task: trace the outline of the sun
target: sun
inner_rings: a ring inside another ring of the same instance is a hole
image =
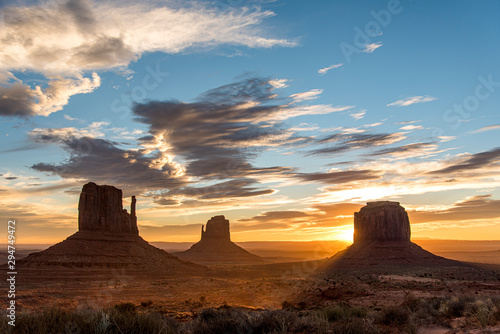
[[[353,236],[354,230],[352,227],[348,227],[350,228],[343,229],[336,233],[336,239],[349,242],[353,242]]]

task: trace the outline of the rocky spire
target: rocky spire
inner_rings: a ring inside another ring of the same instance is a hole
[[[122,202],[122,191],[112,186],[105,185],[101,186],[91,182],[83,186],[79,202],[79,213],[78,226],[80,231],[100,231],[116,233],[127,233],[138,234],[137,219],[135,211],[135,207],[136,203],[135,196],[132,197],[131,211],[130,215],[123,207]]]
[[[354,213],[354,243],[359,243],[373,241],[401,241],[410,242],[410,225],[408,216],[404,208],[398,202],[382,201],[377,202],[370,202],[358,212]]]

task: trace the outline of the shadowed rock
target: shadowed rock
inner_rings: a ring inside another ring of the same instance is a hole
[[[83,186],[79,202],[78,231],[63,241],[54,245],[43,251],[31,254],[27,257],[18,261],[18,267],[25,268],[55,269],[60,268],[125,268],[145,274],[152,273],[199,273],[204,271],[206,267],[181,260],[165,251],[151,245],[138,235],[137,219],[135,207],[136,203],[135,195],[132,197],[131,208],[131,214],[122,208],[122,191],[112,186],[105,185],[101,186],[91,182]]]
[[[206,226],[201,228],[201,240],[189,249],[183,252],[173,253],[180,258],[199,263],[210,264],[225,264],[229,263],[236,264],[262,263],[264,260],[260,257],[249,252],[234,243],[230,239],[230,228],[229,221],[222,215],[212,217],[207,223]]]
[[[437,256],[425,250],[410,241],[411,230],[408,216],[404,208],[398,202],[380,201],[378,202],[370,202],[358,212],[354,214],[354,243],[344,250],[339,252],[330,258],[320,267],[321,271],[351,268],[364,269],[388,265],[405,266],[449,266],[464,265],[460,262],[447,259]]]
[[[136,200],[134,195],[132,198],[131,213],[128,213],[126,209],[123,209],[122,200],[122,191],[112,186],[105,185],[99,186],[91,182],[84,185],[79,200],[79,217],[78,221],[79,231],[101,231],[121,233],[132,233],[138,235],[137,218],[135,214],[135,210]]]
[[[212,217],[207,223],[205,232],[204,227],[202,224],[201,236],[201,240],[211,240],[226,241],[230,241],[230,233],[229,220],[225,219],[226,218],[222,215]]]
[[[373,241],[397,241],[410,242],[410,224],[408,216],[404,208],[397,202],[381,201],[379,202],[370,202],[358,212],[354,213],[354,243],[368,242]]]

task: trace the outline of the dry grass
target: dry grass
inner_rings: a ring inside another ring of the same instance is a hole
[[[338,303],[319,309],[305,309],[291,308],[279,310],[259,310],[235,308],[226,305],[218,308],[207,308],[195,314],[186,321],[181,321],[157,311],[149,301],[136,305],[129,303],[121,303],[106,309],[99,309],[83,306],[73,310],[54,308],[38,313],[21,312],[17,314],[15,332],[7,323],[5,315],[0,325],[0,333],[16,333],[45,334],[49,333],[108,334],[128,333],[141,334],[163,333],[168,334],[217,334],[221,333],[254,334],[306,333],[363,334],[387,333],[389,329],[396,329],[401,333],[423,333],[422,329],[431,324],[448,324],[454,319],[464,317],[471,327],[484,328],[495,325],[500,319],[500,298],[486,299],[468,297],[452,298],[416,298],[409,295],[401,305],[379,309],[358,307],[353,307],[346,303]]]

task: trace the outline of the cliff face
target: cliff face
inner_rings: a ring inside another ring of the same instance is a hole
[[[204,230],[204,226],[202,226],[201,237],[201,241],[209,239],[216,239],[221,240],[230,241],[230,233],[229,220],[225,219],[226,218],[222,215],[212,217],[207,223],[206,226],[206,230]]]
[[[358,243],[374,241],[397,241],[410,242],[410,224],[408,216],[405,210],[398,202],[381,201],[379,202],[370,202],[358,212],[354,213],[354,243]]]
[[[80,196],[79,205],[79,211],[78,226],[80,231],[100,231],[116,233],[129,233],[138,235],[137,218],[135,214],[135,196],[132,197],[132,202],[131,213],[128,213],[126,209],[123,209],[122,200],[122,191],[112,186],[100,186],[91,182],[84,185]]]

